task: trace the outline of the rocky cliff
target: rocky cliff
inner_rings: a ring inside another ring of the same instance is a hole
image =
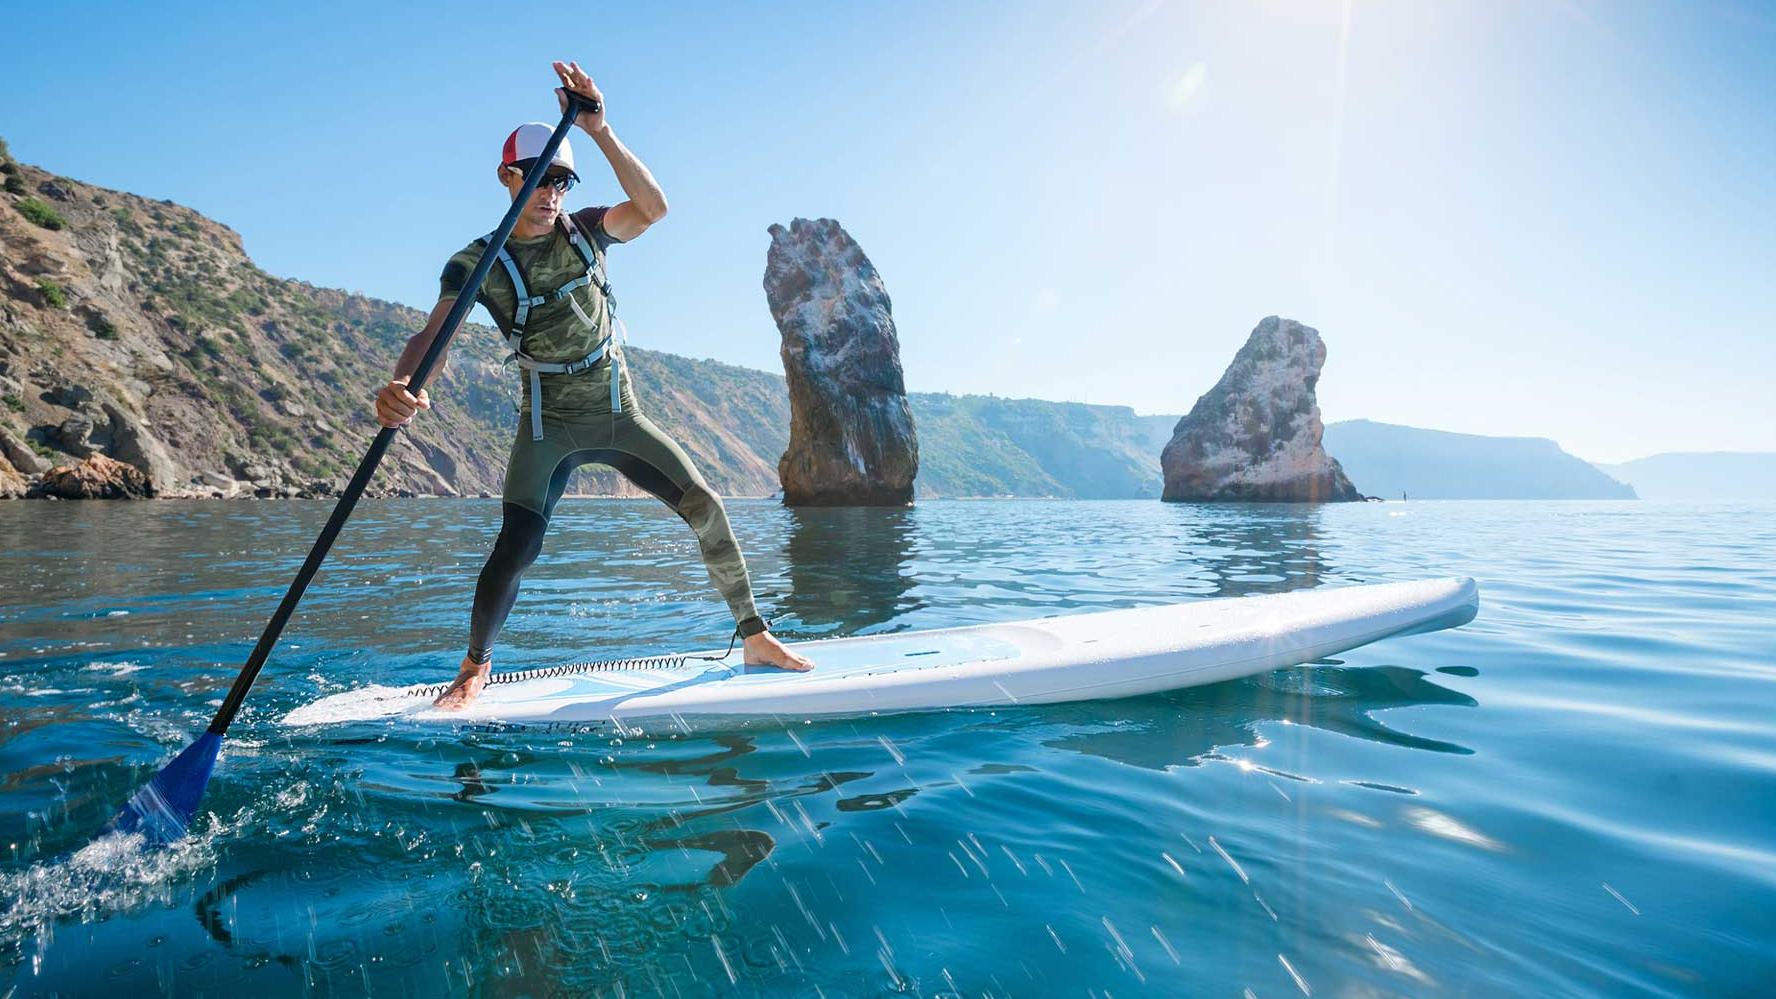
[[[778,466],[785,504],[833,506],[910,504],[919,461],[918,444],[905,390],[890,300],[880,276],[856,242],[832,219],[794,219],[790,226],[772,225],[764,284],[769,308],[779,330],[791,411],[790,440]]]
[[[1327,352],[1317,330],[1273,315],[1260,322],[1215,386],[1179,421],[1161,456],[1165,501],[1254,501],[1313,502],[1358,500],[1362,498],[1338,464],[1322,447],[1323,428],[1314,392]]]
[[[8,462],[17,473],[36,474],[15,460],[22,448],[52,466],[74,466],[100,454],[141,471],[155,496],[325,493],[343,482],[373,433],[365,402],[401,344],[424,317],[398,306],[272,277],[251,264],[236,233],[186,208],[57,177],[8,158],[4,165],[6,194],[0,198],[0,427],[9,441]],[[375,487],[378,492],[450,493],[485,488],[498,476],[494,428],[451,414],[418,428],[392,450]],[[459,400],[482,393],[475,375],[496,358],[491,340],[461,353],[439,394]]]

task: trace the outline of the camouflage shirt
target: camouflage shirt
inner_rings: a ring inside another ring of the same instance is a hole
[[[595,325],[589,329],[566,300],[547,302],[529,310],[521,346],[525,354],[545,362],[572,362],[585,356],[611,333],[610,311],[601,291],[590,284],[571,293]],[[509,239],[506,244],[532,296],[548,293],[586,273],[585,261],[558,224],[548,235],[525,240]],[[544,410],[565,411],[608,408],[608,378],[543,374]],[[488,310],[503,334],[511,335],[517,295],[504,266],[493,265],[479,292],[478,299]],[[484,242],[478,239],[451,256],[440,277],[440,300],[456,297],[484,251]],[[602,270],[608,245],[621,242],[610,235],[601,223],[607,207],[591,207],[571,213],[583,238],[589,238]],[[601,392],[592,390],[591,380],[603,384]],[[526,401],[528,406],[528,380],[522,377]]]

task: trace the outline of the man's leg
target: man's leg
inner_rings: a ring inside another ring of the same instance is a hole
[[[661,499],[692,528],[711,581],[728,605],[742,636],[746,638],[747,661],[773,664],[800,671],[813,667],[810,661],[790,651],[768,633],[768,627],[756,611],[747,567],[720,498],[710,489],[685,452],[650,420],[637,412],[626,412],[619,420],[613,442],[613,456],[593,459],[614,467],[636,484]]]
[[[480,693],[491,671],[491,650],[516,600],[522,576],[539,555],[551,512],[563,493],[575,464],[573,436],[566,427],[545,417],[545,441],[531,441],[528,423],[522,423],[509,460],[505,479],[502,528],[478,581],[471,616],[469,647],[455,681],[433,703],[443,710],[461,710]]]
[[[479,577],[472,611],[468,655],[478,663],[490,661],[492,647],[515,601],[523,574],[540,554],[548,520],[535,512],[513,503],[504,503],[501,531]]]

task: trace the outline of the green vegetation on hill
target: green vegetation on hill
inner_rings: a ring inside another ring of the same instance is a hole
[[[66,221],[53,207],[36,198],[26,197],[17,202],[16,206],[19,212],[36,225],[51,230],[60,230],[66,227]]]
[[[19,166],[11,160],[10,152],[3,139],[0,139],[0,176],[4,176],[4,181],[0,185],[7,194],[24,195],[27,191],[19,175]]]
[[[66,294],[59,284],[48,278],[40,278],[35,281],[35,286],[47,304],[53,308],[60,309],[66,309],[68,302]]]

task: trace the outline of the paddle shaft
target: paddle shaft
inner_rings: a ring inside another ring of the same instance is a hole
[[[232,722],[285,627],[399,430],[385,426],[381,429],[347,485],[333,511],[207,729],[220,737]],[[407,391],[417,396],[468,312],[474,307],[477,293],[529,199],[549,167],[560,146],[581,110],[598,110],[597,102],[569,93],[567,110],[529,172],[499,227],[494,232],[480,258],[408,382]]]

